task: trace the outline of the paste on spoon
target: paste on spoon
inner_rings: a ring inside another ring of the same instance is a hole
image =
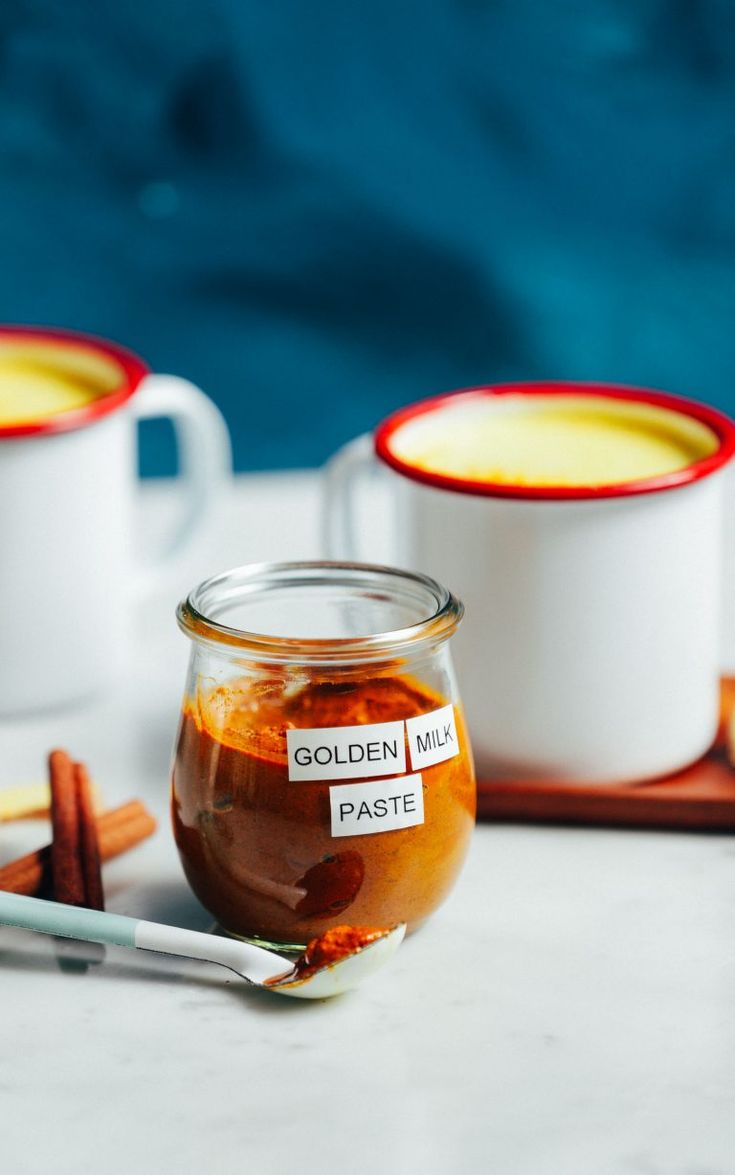
[[[324,968],[333,966],[390,933],[390,929],[343,925],[329,929],[321,935],[311,940],[304,951],[295,960],[292,970],[270,978],[265,981],[267,986],[289,986],[306,982]]]

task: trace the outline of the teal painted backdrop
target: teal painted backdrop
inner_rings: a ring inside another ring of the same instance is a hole
[[[225,0],[150,0],[146,3],[5,0],[0,15],[0,319],[71,326],[112,336],[140,351],[158,368],[190,376],[216,399],[230,422],[239,469],[312,465],[398,404],[451,387],[493,380],[542,377],[617,380],[669,388],[735,410],[735,7],[727,0],[601,0],[551,5],[539,0],[372,0],[368,3]],[[155,429],[145,437],[145,471],[166,472],[170,462],[166,434]]]

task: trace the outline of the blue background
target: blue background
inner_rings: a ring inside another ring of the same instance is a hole
[[[618,380],[668,388],[735,409],[735,7],[730,0],[596,0],[551,5],[541,0],[373,0],[369,3],[148,0],[144,3],[4,0],[0,19],[0,320],[66,325],[116,338],[143,354],[155,368],[189,376],[212,395],[229,419],[239,469],[313,465],[397,405],[448,388],[485,381],[537,377]],[[144,470],[165,473],[172,462],[165,431],[156,427],[145,436]]]

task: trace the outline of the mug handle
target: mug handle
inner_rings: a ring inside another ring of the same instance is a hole
[[[183,558],[200,540],[231,481],[232,461],[230,437],[224,418],[212,400],[189,381],[173,375],[150,374],[145,377],[131,402],[135,419],[169,418],[174,426],[181,473],[178,480],[184,483],[184,507],[176,528],[155,556],[138,570],[138,585],[141,592],[150,591],[162,577],[174,572]]]
[[[356,438],[341,448],[326,464],[323,475],[322,532],[322,546],[328,558],[355,561],[360,558],[355,539],[357,531],[356,490],[359,480],[367,474],[374,474],[379,469],[374,450],[372,434],[366,433]]]

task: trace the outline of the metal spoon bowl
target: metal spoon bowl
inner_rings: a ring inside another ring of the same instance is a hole
[[[0,892],[0,923],[52,935],[157,952],[218,963],[228,968],[248,983],[276,993],[302,999],[324,999],[341,994],[356,987],[386,963],[395,952],[403,939],[406,927],[402,924],[385,931],[380,937],[301,977],[294,977],[294,961],[264,948],[204,933],[10,893]]]

